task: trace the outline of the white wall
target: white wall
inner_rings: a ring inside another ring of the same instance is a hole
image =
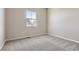
[[[54,35],[55,35],[67,38],[77,41],[79,41],[79,9],[78,8],[76,9],[72,8],[74,9],[71,8],[72,9],[67,8],[69,9],[63,9],[65,8],[61,9],[49,9],[48,12],[49,28],[48,30],[49,34]]]
[[[5,25],[4,22],[5,24],[4,17],[4,9],[0,8],[0,49],[1,49],[4,43],[5,35],[5,34],[4,31],[5,33],[4,26]]]

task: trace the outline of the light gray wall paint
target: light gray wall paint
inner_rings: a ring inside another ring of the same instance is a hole
[[[0,49],[1,49],[4,42],[5,36],[5,20],[4,9],[2,8],[0,8]]]
[[[77,41],[79,41],[79,9],[78,8],[74,9],[76,8],[73,8],[69,9],[71,8],[65,9],[67,8],[63,9],[65,8],[61,9],[48,9],[48,14],[49,26],[48,30],[49,34],[53,35],[57,35],[60,36],[71,39]]]

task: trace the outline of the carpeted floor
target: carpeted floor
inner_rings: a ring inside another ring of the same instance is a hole
[[[55,37],[53,37],[46,35],[42,36],[36,37],[31,38],[21,39],[10,41],[6,42],[3,48],[2,47],[2,51],[79,51],[79,44],[74,42],[62,39]]]

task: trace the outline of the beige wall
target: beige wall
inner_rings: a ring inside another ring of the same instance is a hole
[[[46,24],[47,20],[46,15],[46,9],[40,8],[31,8],[30,10],[36,11],[37,13],[38,27],[27,28],[25,25],[25,18],[24,20],[25,16],[25,11],[29,9],[30,8],[26,9],[28,8],[7,8],[6,11],[6,38],[9,39],[7,40],[12,39],[20,38],[23,37],[21,38],[29,36],[39,35],[47,33],[47,28]]]
[[[49,34],[53,35],[57,35],[57,36],[66,38],[71,39],[75,41],[79,41],[79,9],[78,8],[76,9],[73,8],[69,9],[70,8],[66,9],[62,8],[64,9],[49,9],[48,12],[49,17],[48,15],[49,24],[49,28],[48,31],[49,29]]]
[[[5,41],[5,10],[2,8],[0,8],[0,49],[1,49]]]

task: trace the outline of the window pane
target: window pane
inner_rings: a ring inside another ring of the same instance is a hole
[[[36,19],[36,12],[32,12],[32,19]]]
[[[30,27],[32,26],[35,27],[37,26],[37,21],[32,19],[31,18],[28,22],[27,20],[27,26]]]
[[[31,18],[32,16],[31,15],[31,11],[26,11],[26,18]]]
[[[36,27],[37,25],[37,21],[36,16],[37,16],[36,12],[31,11],[27,10],[26,11],[26,26],[29,27]]]

